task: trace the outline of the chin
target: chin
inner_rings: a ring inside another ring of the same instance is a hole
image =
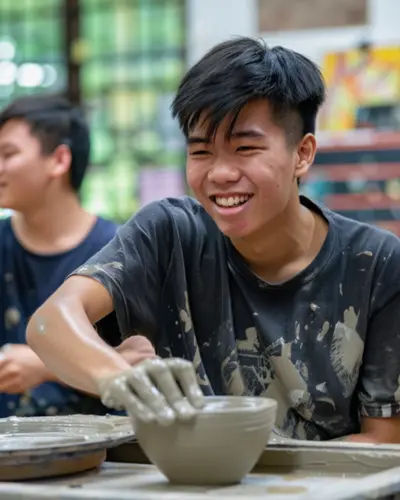
[[[3,202],[0,198],[0,209],[14,209],[14,205],[13,207],[12,204],[5,202]]]
[[[231,239],[242,239],[248,237],[251,233],[251,232],[250,228],[241,228],[229,226],[222,224],[223,225],[218,225],[219,230],[227,237]]]

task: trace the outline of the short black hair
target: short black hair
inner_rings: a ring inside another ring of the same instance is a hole
[[[16,99],[0,112],[0,128],[11,119],[19,119],[24,121],[30,126],[31,132],[40,142],[42,153],[47,155],[52,153],[56,147],[62,144],[69,146],[71,153],[70,182],[73,189],[78,192],[82,182],[89,162],[90,146],[89,130],[83,113],[81,109],[72,105],[68,100],[60,96],[52,95],[33,95]]]
[[[201,115],[208,124],[208,133],[210,137],[214,135],[221,122],[227,115],[231,115],[232,119],[228,132],[230,134],[240,111],[250,100],[264,97],[271,104],[275,119],[283,125],[288,137],[295,135],[296,142],[307,133],[314,133],[317,112],[325,97],[325,87],[320,70],[313,62],[297,52],[278,46],[269,48],[264,41],[245,37],[240,37],[219,44],[212,49],[186,73],[182,80],[172,105],[173,116],[178,118],[182,130],[186,137],[199,120]]]

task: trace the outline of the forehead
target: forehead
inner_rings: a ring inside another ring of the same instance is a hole
[[[244,105],[235,118],[235,114],[231,113],[227,114],[222,120],[217,129],[216,134],[221,134],[226,135],[232,125],[234,119],[234,126],[231,133],[240,132],[243,130],[254,130],[263,133],[279,128],[273,119],[272,107],[266,99],[256,99]],[[205,136],[210,126],[210,121],[207,117],[208,113],[204,110],[195,126],[189,132],[189,138],[192,136]]]
[[[38,139],[31,133],[31,129],[29,124],[25,121],[21,119],[10,119],[3,124],[0,128],[0,144],[8,143],[18,145],[31,145],[32,143],[36,143],[39,145]]]

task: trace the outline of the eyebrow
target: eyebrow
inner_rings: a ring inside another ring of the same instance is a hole
[[[19,145],[12,142],[3,142],[5,143],[0,143],[0,148],[3,149],[10,148],[14,148],[19,149],[20,147]]]
[[[253,129],[246,130],[241,130],[230,133],[229,140],[233,139],[246,138],[262,138],[266,136],[263,133]],[[200,144],[198,143],[208,144],[211,142],[209,138],[200,136],[192,136],[187,139],[187,144]]]
[[[206,143],[206,144],[211,142],[209,138],[205,137],[197,136],[191,136],[193,137],[188,137],[187,142],[187,144],[191,144]]]
[[[241,130],[234,132],[230,135],[230,138],[261,138],[266,136],[261,132],[253,129],[249,129],[247,130]]]

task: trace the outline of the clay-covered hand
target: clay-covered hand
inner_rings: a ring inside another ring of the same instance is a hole
[[[22,344],[5,344],[0,352],[0,391],[3,392],[16,394],[21,393],[36,386],[45,381],[51,379],[50,373],[40,359],[28,345]]]
[[[194,417],[196,413],[204,404],[204,397],[198,384],[192,363],[179,358],[157,359],[147,359],[139,363],[128,370],[114,376],[101,379],[98,384],[102,402],[107,406],[117,409],[126,409],[130,416],[146,422],[158,421],[162,425],[167,425],[173,422],[176,418],[182,420],[188,420]]]

